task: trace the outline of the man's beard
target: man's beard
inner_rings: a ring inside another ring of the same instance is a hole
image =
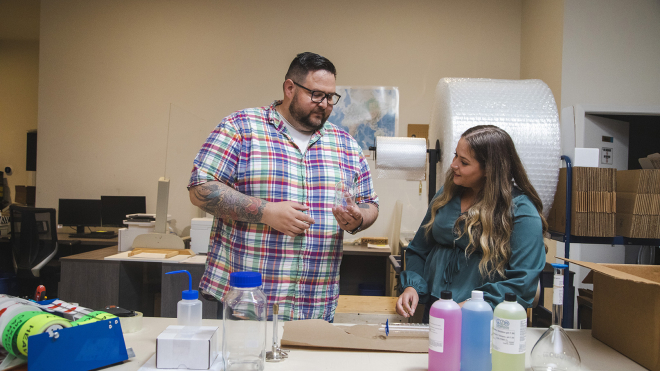
[[[315,131],[322,128],[328,117],[325,113],[325,110],[322,110],[320,106],[318,106],[313,110],[309,112],[305,112],[303,108],[299,107],[297,104],[297,93],[292,100],[291,104],[289,106],[289,112],[294,120],[295,120],[306,129],[313,131]],[[319,123],[314,123],[311,118],[312,114],[319,111],[321,110],[322,117]]]

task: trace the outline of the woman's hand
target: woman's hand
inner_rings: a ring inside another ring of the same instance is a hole
[[[407,287],[404,291],[399,297],[396,304],[396,310],[398,314],[404,317],[411,317],[413,316],[419,300],[419,297],[416,291],[413,287]]]

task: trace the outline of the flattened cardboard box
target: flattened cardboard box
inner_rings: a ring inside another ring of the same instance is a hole
[[[579,236],[606,237],[614,237],[616,233],[616,213],[617,209],[616,198],[616,169],[603,168],[573,167],[572,187],[571,234]],[[558,184],[553,205],[548,217],[549,230],[565,233],[566,213],[567,172],[566,168],[561,168],[559,174]]]
[[[645,238],[656,239],[660,238],[660,216],[656,215],[638,215],[618,213],[616,214],[617,234],[629,238]]]
[[[660,169],[641,169],[637,170],[622,170],[617,172],[618,179],[616,188],[617,192],[624,192],[644,194],[660,194]]]
[[[616,198],[617,216],[617,226],[616,230],[618,235],[633,238],[660,238],[660,170],[652,170],[635,170],[617,171],[617,194]]]
[[[628,357],[651,371],[660,371],[660,266],[644,265],[602,264],[563,259],[568,262],[592,269],[585,279],[583,283],[593,283],[594,287],[593,292],[592,336]]]
[[[281,341],[282,346],[316,347],[361,350],[389,351],[415,353],[428,353],[428,338],[396,337],[386,337],[378,332],[378,325],[361,325],[347,326],[333,325],[321,319],[285,322],[283,335]]]

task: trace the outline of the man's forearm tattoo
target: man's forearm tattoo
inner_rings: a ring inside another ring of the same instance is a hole
[[[201,209],[213,215],[223,218],[254,223],[260,223],[263,216],[263,212],[267,203],[266,201],[245,195],[223,184],[211,183],[205,183],[194,188],[194,195],[197,200],[202,202]]]

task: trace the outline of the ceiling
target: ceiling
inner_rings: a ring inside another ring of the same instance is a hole
[[[25,41],[32,40],[39,40],[40,0],[0,0],[0,40],[21,40]]]

